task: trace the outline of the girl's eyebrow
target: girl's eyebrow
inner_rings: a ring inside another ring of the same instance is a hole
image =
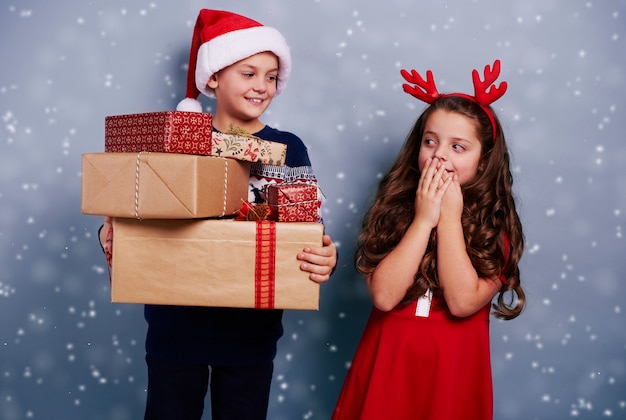
[[[452,137],[451,139],[457,142],[467,143],[470,144],[474,143],[474,141],[470,139],[459,137]],[[433,131],[429,130],[425,130],[423,133],[423,136],[428,135],[439,137],[437,133]]]

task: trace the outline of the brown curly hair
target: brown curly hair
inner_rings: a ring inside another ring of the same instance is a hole
[[[370,275],[381,261],[400,241],[414,218],[416,192],[421,173],[417,165],[422,138],[426,122],[433,111],[440,109],[461,114],[476,122],[477,131],[482,144],[482,155],[476,176],[472,181],[462,186],[464,206],[462,217],[462,223],[468,255],[479,277],[503,276],[506,280],[503,284],[492,307],[494,316],[507,320],[517,317],[523,310],[525,303],[525,294],[520,282],[519,262],[524,248],[524,237],[520,220],[516,210],[512,189],[513,179],[510,170],[510,159],[505,137],[497,116],[491,111],[496,122],[496,135],[494,136],[491,123],[485,111],[476,103],[466,98],[455,96],[442,96],[429,106],[416,121],[396,160],[381,181],[373,204],[364,217],[355,255],[356,269],[365,276]],[[434,296],[442,297],[443,292],[438,279],[436,265],[436,229],[432,229],[428,246],[417,273],[402,302],[405,304],[423,295],[430,289]]]

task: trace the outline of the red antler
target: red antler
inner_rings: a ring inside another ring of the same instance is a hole
[[[432,104],[440,95],[437,90],[431,70],[427,70],[426,75],[426,81],[422,78],[416,70],[411,70],[411,74],[406,70],[402,69],[401,74],[407,82],[414,84],[416,86],[412,86],[408,84],[403,84],[403,88],[405,92],[427,103]]]
[[[478,103],[484,106],[487,106],[494,102],[498,99],[503,96],[507,89],[507,84],[504,80],[497,88],[494,83],[500,74],[500,60],[495,60],[492,68],[488,65],[485,66],[484,73],[485,81],[481,81],[477,70],[473,69],[472,76],[475,93],[474,97]]]

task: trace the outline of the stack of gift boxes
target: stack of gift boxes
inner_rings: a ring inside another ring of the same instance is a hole
[[[308,280],[308,273],[301,271],[296,256],[305,246],[322,246],[323,226],[318,222],[319,202],[317,186],[302,184],[270,184],[265,190],[270,220],[241,221],[240,210],[247,206],[251,162],[281,166],[285,163],[286,146],[280,143],[262,140],[252,136],[212,132],[212,114],[174,111],[111,116],[105,118],[105,151],[101,153],[85,153],[82,157],[82,188],[81,211],[88,214],[113,217],[113,251],[111,271],[112,302],[203,306],[300,309],[319,309],[319,284]]]

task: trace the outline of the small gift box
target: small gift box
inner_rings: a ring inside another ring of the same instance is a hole
[[[268,184],[265,188],[265,194],[267,202],[272,211],[272,217],[279,222],[317,222],[319,219],[319,209],[321,205],[321,201],[318,197],[318,186],[309,184],[299,183],[279,183],[277,184]]]
[[[212,150],[211,154],[215,156],[226,157],[253,162],[276,166],[284,166],[285,162],[287,145],[281,143],[264,140],[254,136],[234,134],[227,134],[219,132],[214,132],[212,139]]]
[[[112,263],[112,302],[129,303],[272,309],[295,309],[318,310],[319,304],[320,284],[309,279],[309,273],[301,270],[297,254],[307,247],[322,246],[323,225],[316,223],[279,223],[267,221],[242,221],[210,219],[190,220],[140,220],[115,218],[113,222],[114,240]]]
[[[207,113],[172,111],[119,115],[105,117],[105,151],[121,153],[128,152],[160,152],[205,155],[211,155],[212,123],[212,115]]]
[[[141,152],[143,153],[87,153],[82,155],[82,185],[81,208],[83,213],[88,214],[147,219],[167,219],[217,217],[237,214],[243,200],[247,199],[250,163],[217,157],[180,154]]]

